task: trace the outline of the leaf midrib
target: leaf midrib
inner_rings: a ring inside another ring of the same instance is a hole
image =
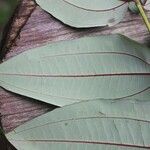
[[[34,127],[19,131],[13,130],[15,133],[16,134],[31,130],[36,128],[43,127],[49,125],[51,125],[59,123],[67,122],[76,121],[82,120],[97,119],[110,119],[123,120],[138,121],[136,122],[150,123],[150,120],[139,119],[135,118],[127,117],[121,117],[107,116],[100,116],[102,117],[98,116],[89,116],[91,117],[86,117],[72,118],[61,120],[52,122],[48,122],[44,124],[38,126],[38,125]]]
[[[78,74],[74,75],[70,74],[71,75],[67,75],[63,74],[65,75],[50,74],[23,74],[19,73],[21,74],[17,73],[19,74],[15,73],[17,74],[13,73],[15,74],[11,73],[0,73],[0,75],[9,76],[18,76],[33,77],[40,77],[51,78],[49,77],[54,78],[79,78],[94,77],[109,76],[149,76],[150,74],[150,73],[144,73],[138,72],[138,73],[136,72],[134,73],[116,73],[110,74],[112,73],[108,74],[82,74],[76,75]]]
[[[71,2],[66,1],[68,0],[62,0],[64,3],[65,1],[65,3],[80,9],[87,11],[101,12],[103,12],[110,11],[118,8],[126,4],[128,2],[124,2],[124,3],[117,6],[109,9],[105,9],[101,10],[96,9],[92,10],[94,9],[90,9],[82,7],[76,5],[71,3]]]

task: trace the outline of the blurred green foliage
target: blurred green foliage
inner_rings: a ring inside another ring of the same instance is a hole
[[[18,0],[0,0],[0,37],[1,35],[1,33],[3,28],[8,21],[17,4]],[[1,37],[0,38],[1,40]]]

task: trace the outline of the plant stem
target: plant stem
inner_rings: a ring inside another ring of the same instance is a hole
[[[150,23],[146,14],[140,1],[141,0],[135,0],[137,6],[144,21],[146,25],[149,32],[150,32]]]

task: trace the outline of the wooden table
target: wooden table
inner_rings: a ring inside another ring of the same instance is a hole
[[[37,47],[45,44],[48,42],[53,42],[63,40],[73,39],[85,36],[120,33],[125,35],[141,43],[145,43],[150,46],[150,37],[148,31],[143,23],[142,19],[139,15],[131,14],[129,11],[126,15],[123,21],[117,25],[113,27],[100,27],[96,28],[80,29],[72,28],[62,23],[36,5],[33,0],[22,0],[19,5],[14,14],[9,24],[9,31],[8,28],[4,36],[3,44],[0,48],[1,49],[0,53],[0,57],[4,62],[10,58],[34,47]],[[35,117],[45,113],[57,107],[50,105],[40,102],[38,102],[32,99],[8,92],[1,88],[0,91],[0,110],[2,122],[3,127],[5,132],[11,131],[11,130],[25,122],[34,118]],[[150,19],[150,12],[147,12],[149,17]]]

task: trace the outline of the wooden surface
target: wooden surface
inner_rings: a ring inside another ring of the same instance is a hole
[[[63,40],[73,39],[85,36],[120,33],[125,35],[133,39],[142,43],[150,44],[149,34],[140,16],[133,14],[132,15],[128,12],[122,22],[114,27],[108,28],[109,27],[104,27],[85,29],[80,29],[72,28],[62,23],[44,11],[38,6],[35,7],[35,5],[32,0],[23,0],[21,7],[21,11],[17,11],[17,16],[15,19],[21,18],[25,20],[23,23],[18,20],[19,28],[15,27],[16,24],[13,23],[14,27],[17,28],[16,30],[21,28],[20,36],[16,35],[16,37],[12,40],[6,38],[4,47],[2,52],[1,50],[1,54],[7,51],[7,53],[3,59],[5,61],[10,58],[15,56],[22,52],[30,49],[47,43],[48,42],[53,42]],[[2,118],[2,122],[5,133],[13,129],[17,126],[33,118],[42,114],[55,108],[54,106],[49,105],[36,101],[32,99],[14,94],[6,91],[0,88],[0,110]],[[15,34],[13,30],[10,30],[6,37],[10,37],[11,34]],[[30,7],[29,3],[30,1],[32,5],[32,9],[26,9]],[[149,17],[150,19],[150,12],[147,12]],[[22,26],[19,24],[22,23]],[[31,15],[30,17],[30,13],[32,13]],[[11,40],[11,44],[9,44]]]

